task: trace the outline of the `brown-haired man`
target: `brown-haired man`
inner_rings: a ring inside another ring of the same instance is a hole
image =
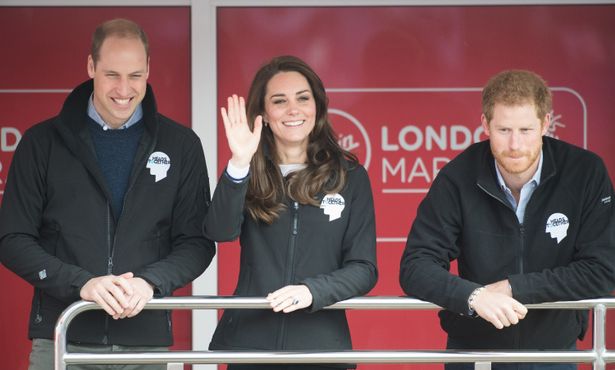
[[[209,264],[215,252],[214,244],[202,236],[201,227],[209,202],[208,176],[200,140],[193,132],[158,113],[151,87],[147,83],[149,72],[149,58],[146,35],[136,23],[122,19],[115,19],[98,26],[93,38],[92,54],[88,56],[87,70],[91,79],[76,87],[67,98],[59,115],[34,126],[25,133],[16,151],[10,170],[0,213],[0,261],[35,287],[28,335],[33,341],[30,363],[30,370],[53,369],[53,332],[58,316],[68,305],[80,299],[95,301],[106,311],[91,311],[76,318],[68,329],[69,351],[99,352],[163,350],[172,343],[172,330],[169,312],[157,310],[141,311],[151,296],[166,296],[200,275]],[[166,369],[165,365],[135,366],[123,369]],[[71,369],[106,368],[75,365]]]
[[[435,303],[445,308],[440,314],[441,326],[448,334],[447,348],[468,350],[479,349],[559,350],[575,348],[576,338],[582,338],[587,328],[587,312],[567,310],[535,310],[528,312],[524,304],[563,300],[575,300],[608,295],[615,286],[615,255],[613,189],[609,176],[601,159],[593,153],[545,136],[550,125],[551,95],[543,79],[530,71],[505,71],[493,77],[483,90],[482,126],[489,139],[471,146],[442,169],[419,208],[401,260],[400,284],[407,294]],[[494,364],[493,369],[575,369],[575,364]],[[459,276],[449,273],[450,261],[457,259]],[[446,369],[472,369],[470,364],[447,364]]]

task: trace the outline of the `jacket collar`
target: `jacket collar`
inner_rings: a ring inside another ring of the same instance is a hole
[[[555,158],[553,150],[553,144],[557,140],[549,137],[543,136],[543,165],[541,177],[541,184],[547,180],[555,176],[557,172]]]
[[[87,128],[86,124],[88,101],[93,91],[93,80],[90,79],[76,87],[69,95],[65,101],[59,116],[62,125],[66,127],[75,134],[77,134]],[[147,83],[146,93],[142,102],[143,116],[146,129],[154,137],[157,130],[157,122],[156,118],[157,106],[151,86]]]
[[[56,128],[68,148],[84,165],[92,175],[107,198],[111,199],[110,193],[96,159],[93,143],[89,132],[87,110],[88,100],[93,90],[93,80],[90,79],[78,86],[70,93],[65,102],[56,122]],[[155,100],[151,86],[148,84],[145,96],[142,103],[145,130],[139,144],[136,154],[129,183],[129,188],[136,180],[137,174],[144,167],[148,157],[155,147],[159,125]]]

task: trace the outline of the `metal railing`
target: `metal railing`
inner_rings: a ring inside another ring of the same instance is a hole
[[[294,363],[298,364],[317,363],[379,363],[383,364],[406,363],[449,363],[474,362],[476,369],[491,369],[490,362],[516,362],[593,363],[594,370],[605,370],[605,364],[615,362],[615,351],[607,351],[605,344],[606,310],[615,307],[615,298],[559,302],[525,305],[529,309],[593,309],[593,348],[589,350],[567,351],[486,351],[482,352],[446,350],[408,351],[373,351],[369,350],[280,352],[256,351],[193,351],[98,353],[67,353],[66,348],[66,335],[69,324],[79,313],[102,308],[93,302],[79,301],[68,307],[59,318],[55,328],[55,370],[66,370],[67,364],[163,364],[168,363],[205,364],[219,364],[223,363],[242,364],[250,363],[267,364]],[[270,309],[269,303],[263,298],[226,297],[212,296],[198,297],[173,297],[151,300],[144,309]],[[411,298],[395,297],[359,297],[339,302],[324,309],[383,310],[414,310],[441,309],[437,305]]]

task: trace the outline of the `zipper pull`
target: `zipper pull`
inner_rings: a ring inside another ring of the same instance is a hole
[[[298,202],[295,201],[293,204],[293,220],[292,233],[293,235],[297,235],[298,231],[298,210],[299,206]]]
[[[110,255],[108,258],[108,273],[112,273],[113,263],[112,257]]]

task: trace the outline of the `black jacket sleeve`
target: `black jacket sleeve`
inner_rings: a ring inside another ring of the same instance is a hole
[[[368,176],[363,167],[358,167],[348,173],[348,186],[352,188],[352,196],[349,223],[344,233],[342,249],[342,259],[341,268],[330,273],[307,278],[302,281],[309,289],[313,297],[312,306],[307,310],[315,311],[342,300],[368,293],[375,286],[377,279],[376,256],[376,241],[375,218],[372,192]]]
[[[462,227],[462,218],[458,190],[441,172],[435,179],[428,193],[419,206],[415,220],[410,231],[400,265],[400,284],[405,293],[423,300],[431,302],[457,313],[468,314],[467,300],[472,291],[481,285],[464,279],[450,273],[450,262],[458,257],[460,253],[457,243],[457,239]]]
[[[244,179],[240,182],[235,182],[227,175],[226,170],[224,170],[215,189],[211,204],[205,218],[203,229],[205,235],[209,238],[218,242],[223,242],[235,240],[239,237],[244,217],[244,208],[246,195],[248,187],[249,176]]]
[[[43,213],[46,202],[46,181],[48,156],[46,152],[49,144],[34,134],[32,130],[28,130],[22,138],[14,155],[9,172],[0,213],[0,261],[8,268],[32,285],[65,302],[78,300],[81,287],[90,279],[95,276],[78,266],[63,262],[39,243],[39,233],[42,225]]]
[[[134,272],[136,276],[143,278],[156,287],[156,294],[160,296],[170,296],[174,290],[185,285],[196,278],[207,268],[215,254],[215,244],[203,236],[201,229],[204,218],[210,203],[210,197],[208,175],[203,150],[200,141],[196,135],[191,135],[193,139],[186,147],[182,163],[180,184],[176,192],[176,198],[173,210],[171,234],[172,242],[171,252],[160,260]]]

